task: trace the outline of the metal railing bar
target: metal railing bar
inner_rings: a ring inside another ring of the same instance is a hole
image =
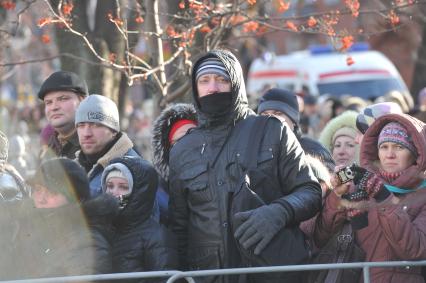
[[[236,268],[230,269],[219,269],[195,271],[188,271],[176,274],[167,281],[167,283],[171,283],[178,279],[185,277],[200,277],[207,276],[230,275],[243,274],[262,273],[277,272],[300,271],[314,270],[335,269],[361,268],[382,267],[409,266],[419,266],[426,265],[426,261],[396,261],[392,262],[358,262],[354,263],[314,264],[283,266],[261,267]],[[368,270],[363,272],[369,274]]]
[[[188,277],[184,275],[182,277],[180,273],[176,273],[178,274],[175,274],[168,279],[166,283],[170,282],[168,281],[173,282],[177,280],[177,279],[181,279],[183,278],[189,283],[196,283],[195,281],[192,277]]]
[[[181,271],[173,270],[168,271],[160,271],[140,272],[118,273],[108,274],[86,275],[60,277],[29,279],[16,280],[0,281],[2,283],[36,283],[71,282],[90,281],[111,280],[130,279],[153,278],[170,277],[178,273],[182,273]]]
[[[364,283],[370,283],[369,267],[368,266],[364,266],[363,269],[363,279]]]
[[[18,280],[0,281],[2,283],[40,283],[63,282],[94,281],[105,280],[135,279],[150,278],[169,277],[167,282],[171,283],[178,279],[185,278],[188,283],[195,283],[193,277],[245,274],[260,273],[299,271],[334,269],[362,268],[364,277],[368,279],[363,282],[369,283],[369,269],[375,267],[419,266],[426,266],[426,260],[421,261],[401,261],[379,262],[368,262],[321,264],[309,264],[303,265],[281,266],[255,267],[224,269],[205,270],[195,271],[179,271],[175,270],[163,271],[139,272],[121,273],[108,274],[88,275],[62,277],[46,278],[30,279]]]

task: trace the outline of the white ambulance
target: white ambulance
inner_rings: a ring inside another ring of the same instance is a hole
[[[306,50],[293,52],[287,55],[273,56],[266,60],[259,58],[254,60],[249,70],[247,82],[247,90],[250,95],[260,96],[265,88],[272,87],[286,88],[298,92],[307,92],[315,96],[327,94],[333,96],[350,95],[372,100],[393,90],[409,92],[398,71],[391,61],[378,51],[371,51],[366,44],[355,44],[347,54],[335,52],[328,46],[316,46]],[[355,62],[349,66],[346,61],[349,55]]]

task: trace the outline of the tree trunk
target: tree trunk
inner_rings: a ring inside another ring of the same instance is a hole
[[[118,97],[121,78],[121,72],[100,66],[99,61],[92,53],[87,46],[83,43],[82,39],[61,28],[56,28],[56,32],[58,48],[61,53],[69,53],[96,64],[85,63],[68,57],[61,57],[61,69],[75,72],[85,79],[89,88],[89,92],[104,95],[118,102]],[[88,11],[88,5],[90,1],[74,1],[73,18],[72,20],[73,28],[86,35],[100,56],[104,58],[110,58],[111,53],[115,56],[117,61],[121,62],[124,57],[125,42],[123,38],[112,22],[108,21],[108,14],[112,13],[113,16],[122,18],[122,15],[116,15],[117,3],[115,0],[98,0],[96,4],[96,10],[92,16]],[[50,1],[55,8],[57,5],[57,0]],[[94,21],[94,27],[90,28],[89,21]]]
[[[82,44],[82,40],[77,36],[63,28],[56,26],[55,31],[56,38],[56,42],[58,49],[59,53],[66,53],[74,55],[83,59],[87,57],[85,54],[87,53],[85,44]],[[80,31],[87,32],[88,29],[87,24],[85,1],[77,1],[74,5],[72,22],[75,29]],[[82,62],[73,58],[64,56],[60,58],[61,68],[63,70],[75,72],[88,81],[85,77],[85,72],[86,64],[82,64]],[[58,0],[52,0],[51,3],[52,7],[56,8],[59,2]],[[91,85],[88,85],[90,93],[92,89]]]
[[[153,66],[157,66],[164,63],[163,45],[161,37],[162,31],[160,26],[158,9],[159,4],[158,0],[145,0],[146,13],[145,26],[147,32],[152,32],[160,36],[151,36],[148,40],[148,50],[151,50],[151,60],[149,63]],[[156,117],[160,114],[160,102],[163,96],[167,95],[166,82],[166,75],[164,67],[159,70],[161,71],[154,73],[158,78],[161,85],[156,84],[157,86],[155,93],[152,94],[153,104],[155,108],[153,112],[153,116]]]

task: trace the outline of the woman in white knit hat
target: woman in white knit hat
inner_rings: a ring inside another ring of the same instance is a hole
[[[355,144],[355,139],[358,135],[358,131],[356,127],[356,120],[358,113],[354,111],[347,111],[330,120],[323,130],[320,135],[319,140],[331,153],[333,158],[336,163],[336,166],[347,166],[353,163],[358,163],[359,157],[359,144]]]

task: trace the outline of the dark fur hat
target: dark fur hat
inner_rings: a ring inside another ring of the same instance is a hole
[[[195,107],[191,104],[178,103],[180,104],[175,104],[163,110],[157,119],[153,123],[152,137],[153,159],[153,163],[155,167],[161,176],[167,181],[169,173],[169,158],[170,144],[168,138],[171,127],[175,122],[179,120],[186,119],[190,120],[197,121],[197,116]]]

